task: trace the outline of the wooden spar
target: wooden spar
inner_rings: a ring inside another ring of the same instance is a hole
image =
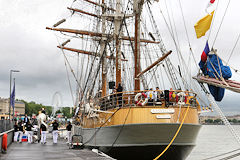
[[[140,42],[148,43],[152,43],[159,44],[160,42],[153,41],[145,39],[140,39]],[[133,37],[128,37],[124,36],[123,35],[122,40],[129,40],[133,41],[136,39]]]
[[[89,3],[93,4],[97,6],[103,7],[103,5],[92,1],[90,0],[83,0]],[[105,8],[109,10],[115,11],[115,9],[108,7]]]
[[[171,49],[169,52],[165,54],[152,64],[149,66],[147,68],[137,75],[137,79],[138,78],[146,72],[148,71],[155,66],[160,62],[166,58],[166,57],[172,53]]]
[[[83,0],[85,1],[98,6],[101,6],[101,4],[94,2],[90,0]]]
[[[54,23],[53,27],[57,27],[58,26],[66,21],[66,19],[63,19],[61,20],[55,24]]]
[[[91,52],[77,49],[67,47],[61,46],[57,46],[58,48],[67,50],[75,52],[84,54],[89,55],[97,56],[95,52]]]
[[[101,17],[95,14],[91,13],[78,9],[67,7],[67,9],[77,12],[85,14],[91,16],[99,18]]]
[[[121,28],[119,27],[121,27],[120,23],[121,25],[121,20],[120,18],[116,18],[115,20],[114,18],[114,23],[115,27],[114,32],[114,37],[116,44],[116,81],[115,85],[116,85],[115,87],[117,88],[119,83],[121,83],[121,41],[120,39],[122,35]],[[116,3],[116,14],[120,14],[121,12],[121,0],[117,0]]]
[[[65,46],[66,44],[70,42],[70,39],[68,39],[68,40],[61,44],[61,46]]]
[[[98,18],[99,18],[103,19],[104,17],[105,16],[101,16],[91,13],[78,9],[74,8],[71,8],[67,7],[67,9],[77,12],[91,16]],[[110,17],[108,18],[104,19],[110,21],[111,21],[114,19]]]
[[[54,28],[46,27],[46,29],[51,30],[63,32],[65,32],[79,34],[84,35],[88,35],[94,37],[92,36],[100,37],[107,36],[107,34],[104,34],[95,32],[91,32],[83,30],[70,29],[60,28]],[[149,40],[144,39],[140,39],[140,42],[149,43],[155,43],[157,44],[161,42],[157,42]],[[121,39],[125,40],[129,40],[134,41],[135,39],[133,37],[129,37],[123,36]]]
[[[102,60],[102,97],[106,96],[107,92],[106,93],[107,89],[107,77],[106,64],[106,60],[104,57]],[[101,56],[103,53],[103,56],[106,56],[106,49],[104,52],[105,47],[107,42],[105,41],[100,41],[100,52]],[[105,33],[106,29],[106,21],[105,17],[103,17],[102,22],[102,33]],[[102,14],[106,13],[105,12],[105,9],[103,5],[102,7]],[[104,0],[102,0],[102,4],[104,4]]]
[[[89,55],[96,56],[100,56],[95,53],[97,52],[93,52],[82,50],[72,48],[61,46],[57,46],[58,48],[70,51],[84,54]],[[116,58],[112,56],[107,56],[104,58],[111,59],[115,60]],[[126,59],[121,59],[121,61],[129,61]]]
[[[193,77],[194,80],[195,78],[198,82],[202,83],[206,83],[210,85],[218,87],[227,89],[235,92],[240,93],[240,83],[234,81],[228,80],[226,80],[226,83],[229,85],[226,85],[223,81],[208,77],[209,78],[202,76],[196,76],[198,77]]]
[[[60,28],[54,28],[46,27],[46,29],[51,30],[63,32],[73,33],[78,34],[84,35],[88,35],[94,37],[92,36],[100,37],[104,36],[104,34],[95,32],[91,32],[83,30],[70,29]]]
[[[140,80],[141,79],[137,78],[138,73],[139,75],[140,69],[140,52],[139,48],[140,50],[139,39],[139,26],[140,24],[139,19],[140,17],[137,13],[135,16],[135,32],[134,47],[135,45],[134,49],[135,47],[134,52],[134,57],[135,71],[134,78],[135,82],[134,87],[135,91],[140,90]]]
[[[140,89],[140,79],[136,77],[140,72],[140,67],[141,69],[140,62],[140,17],[144,0],[139,0],[137,1],[135,0],[133,6],[135,18],[135,30],[134,35],[135,33],[134,42],[134,65],[135,69],[134,76],[134,87],[135,91],[141,90]]]
[[[62,28],[54,28],[46,27],[46,29],[51,30],[63,32],[78,34],[91,36],[92,37],[105,37],[103,36],[107,37],[107,36],[111,38],[113,36],[108,36],[108,34],[93,32],[91,32],[83,30],[70,29]],[[140,42],[147,43],[153,43],[157,44],[161,42],[157,42],[145,39],[140,39]],[[124,36],[119,39],[125,40],[129,40],[134,41],[135,39],[136,38]]]

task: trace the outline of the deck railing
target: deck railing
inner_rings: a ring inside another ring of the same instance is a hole
[[[101,108],[97,108],[103,110],[107,111],[106,110],[118,107],[138,106],[142,106],[137,104],[136,103],[136,95],[139,93],[144,93],[146,97],[147,95],[148,102],[143,106],[163,106],[167,107],[172,106],[179,106],[177,95],[180,93],[184,93],[186,95],[186,99],[185,104],[182,104],[182,106],[186,106],[191,105],[192,107],[196,107],[199,105],[196,99],[196,93],[191,92],[189,91],[173,90],[169,90],[168,94],[162,90],[145,90],[143,91],[136,91],[120,92],[108,95],[104,97],[98,98],[95,103],[95,105]],[[143,94],[141,97],[140,95],[137,101],[143,100],[143,102],[145,98]],[[152,96],[150,96],[150,93],[152,93]]]

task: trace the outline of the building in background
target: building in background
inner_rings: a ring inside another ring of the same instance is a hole
[[[0,118],[3,119],[7,119],[9,114],[9,98],[1,98],[0,96]],[[19,101],[16,100],[15,103],[15,115],[20,115],[20,116],[25,114],[25,104],[23,102]],[[13,108],[11,108],[11,116],[13,112]]]

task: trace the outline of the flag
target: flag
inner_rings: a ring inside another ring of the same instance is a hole
[[[208,46],[208,41],[207,41],[203,52],[202,53],[201,57],[201,61],[206,62],[207,60],[208,53],[210,52],[209,45]]]
[[[208,14],[207,9],[212,6],[215,1],[216,0],[210,0],[207,5],[205,10]]]
[[[12,93],[10,97],[10,103],[13,108],[15,107],[15,82],[14,80],[14,84]]]
[[[212,15],[208,15],[199,20],[194,26],[197,37],[198,38],[199,38],[205,35],[205,34],[209,29],[211,25],[212,20],[214,12],[214,11],[210,14]]]

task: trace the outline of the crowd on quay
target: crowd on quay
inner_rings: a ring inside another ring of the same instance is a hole
[[[28,140],[27,138],[28,143],[33,143],[37,142],[42,144],[46,144],[47,142],[47,133],[49,133],[49,126],[51,126],[52,130],[53,144],[57,144],[58,137],[59,131],[59,123],[55,118],[53,121],[46,119],[43,121],[39,120],[39,116],[40,114],[47,117],[44,108],[39,112],[39,113],[38,117],[34,116],[30,118],[26,114],[24,118],[22,118],[22,119],[18,117],[14,119],[14,142],[17,142],[22,143],[23,134],[27,135]],[[70,121],[69,121],[66,126],[67,134],[67,143],[71,143],[71,132],[72,126]]]

